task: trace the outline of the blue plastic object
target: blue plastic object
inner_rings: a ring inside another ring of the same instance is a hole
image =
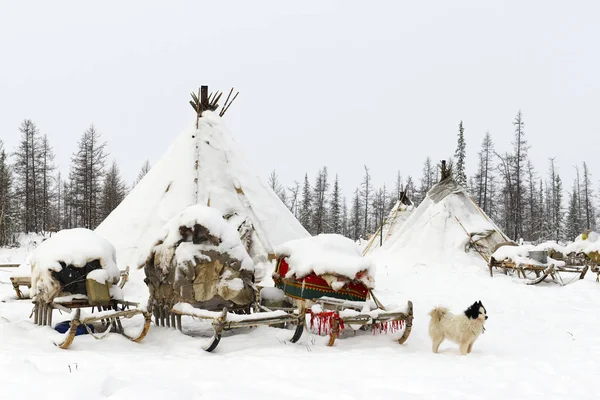
[[[67,332],[70,328],[70,321],[63,321],[55,326],[55,330],[61,333],[63,333]],[[84,325],[79,325],[78,327],[77,325],[75,336],[86,334],[88,333]],[[94,329],[93,325],[87,325],[91,332],[93,333]]]

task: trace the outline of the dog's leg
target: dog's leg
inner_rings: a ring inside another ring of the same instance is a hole
[[[433,338],[432,339],[432,349],[433,353],[437,353],[442,342],[443,342],[444,338],[443,336],[438,336]]]
[[[471,342],[468,346],[467,352],[470,353],[471,353],[474,342]]]
[[[460,346],[460,352],[462,355],[466,355],[468,354],[469,344],[467,343],[461,343]]]

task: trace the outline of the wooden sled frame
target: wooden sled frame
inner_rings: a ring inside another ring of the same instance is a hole
[[[86,296],[66,298],[56,298],[48,303],[41,300],[33,300],[34,308],[31,315],[35,324],[52,327],[53,310],[57,309],[71,314],[75,308],[75,313],[69,324],[69,328],[60,343],[55,343],[60,349],[67,349],[72,343],[77,333],[77,327],[82,326],[96,339],[103,339],[111,332],[117,332],[134,342],[140,342],[148,333],[151,321],[151,314],[139,308],[131,309],[129,307],[138,307],[138,303],[110,298],[109,289],[109,283],[102,284],[94,283],[96,289],[100,288],[100,292],[91,291],[88,287],[88,293],[91,297]],[[130,318],[141,313],[145,319],[141,332],[135,336],[130,336],[125,333],[120,318]],[[93,333],[89,325],[100,322],[104,332],[101,337]],[[119,283],[121,289],[128,280],[129,268],[121,272],[121,279]],[[92,314],[95,307],[98,312],[81,319],[81,308],[91,308]]]
[[[17,299],[22,300],[27,299],[29,298],[24,296],[20,289],[20,286],[25,286],[30,289],[31,287],[31,277],[29,276],[20,276],[18,277],[11,277],[9,278],[16,293],[17,297]]]
[[[271,310],[263,306],[260,306],[261,311],[249,313],[251,307],[245,307],[229,310],[225,306],[220,313],[218,312],[197,308],[183,310],[176,305],[172,307],[163,306],[157,303],[153,303],[152,308],[156,325],[171,328],[176,328],[182,332],[181,316],[186,316],[212,322],[213,334],[206,342],[201,345],[202,349],[208,352],[214,351],[220,342],[223,332],[236,329],[264,325],[269,326],[290,323],[295,323],[296,327],[290,342],[295,343],[300,339],[304,328],[305,320],[305,313],[304,309],[297,310],[297,313],[280,310]],[[246,313],[237,313],[241,311]]]
[[[565,285],[560,273],[572,273],[579,274],[579,279],[584,279],[589,267],[588,265],[578,266],[570,266],[558,267],[553,264],[547,266],[532,264],[525,264],[521,263],[517,264],[515,262],[506,260],[499,262],[491,260],[488,265],[491,277],[493,277],[493,268],[502,269],[506,276],[510,272],[516,272],[518,277],[526,280],[524,284],[533,285],[541,283],[549,277],[555,282],[563,286]],[[531,278],[526,275],[529,273],[535,273],[535,278]]]
[[[131,305],[137,306],[137,303],[126,302],[124,301],[112,300],[110,306],[103,307],[105,310],[98,313],[98,315],[94,315],[81,319],[81,308],[89,307],[89,304],[68,304],[68,306],[57,304],[51,304],[46,307],[46,311],[42,310],[39,314],[42,319],[54,308],[70,312],[72,310],[67,306],[76,307],[75,315],[71,321],[69,329],[65,334],[63,341],[55,344],[58,348],[66,349],[71,345],[76,335],[77,329],[80,325],[84,327],[91,336],[98,340],[104,339],[108,333],[113,332],[119,333],[131,341],[138,343],[143,340],[149,330],[151,322],[151,314],[139,309],[126,309]],[[136,336],[130,336],[125,333],[121,322],[121,318],[130,318],[141,313],[144,317],[144,324],[140,333]],[[101,336],[94,334],[89,327],[89,325],[100,322],[106,329]],[[118,305],[122,306],[120,311]],[[51,315],[49,318],[51,324]]]
[[[405,343],[411,333],[414,316],[413,309],[413,303],[409,299],[405,312],[386,311],[377,300],[373,297],[377,306],[375,309],[371,308],[371,312],[365,313],[364,310],[366,302],[358,301],[350,301],[327,297],[323,297],[313,300],[313,303],[320,305],[323,311],[319,312],[307,311],[313,317],[318,317],[323,314],[329,314],[333,313],[331,320],[331,329],[329,329],[329,340],[327,346],[332,346],[340,336],[342,328],[346,325],[375,329],[378,327],[386,326],[390,323],[399,325],[404,327],[404,331],[402,335],[398,340],[399,345]]]

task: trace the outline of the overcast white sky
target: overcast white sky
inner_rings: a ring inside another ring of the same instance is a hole
[[[349,197],[362,178],[364,164],[369,166],[376,184],[393,183],[397,169],[418,179],[427,154],[437,161],[454,153],[458,122],[464,120],[470,175],[476,167],[476,156],[483,134],[489,129],[499,151],[508,149],[513,136],[512,120],[519,109],[523,109],[526,136],[532,146],[530,155],[538,172],[547,173],[548,157],[556,157],[566,187],[570,189],[575,165],[587,160],[597,185],[600,178],[600,118],[600,57],[598,52],[600,3],[593,1],[417,1],[362,2],[202,1],[112,1],[92,2],[0,1],[0,136],[10,151],[17,145],[20,121],[30,117],[53,144],[61,170],[67,171],[70,158],[83,131],[92,123],[102,133],[127,182],[133,181],[145,158],[154,164],[173,140],[194,118],[188,94],[203,83],[226,92],[232,85],[241,93],[224,118],[259,173],[266,177],[275,168],[285,183],[301,180],[307,171],[311,180],[322,165],[339,174],[344,192]]]

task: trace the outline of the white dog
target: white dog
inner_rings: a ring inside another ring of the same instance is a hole
[[[457,315],[453,314],[445,307],[436,307],[428,314],[432,317],[429,326],[429,334],[432,340],[432,351],[437,354],[440,344],[446,339],[452,341],[460,345],[460,351],[463,356],[471,352],[473,344],[479,336],[485,330],[484,324],[487,319],[486,310],[481,301],[477,301],[462,313]]]

